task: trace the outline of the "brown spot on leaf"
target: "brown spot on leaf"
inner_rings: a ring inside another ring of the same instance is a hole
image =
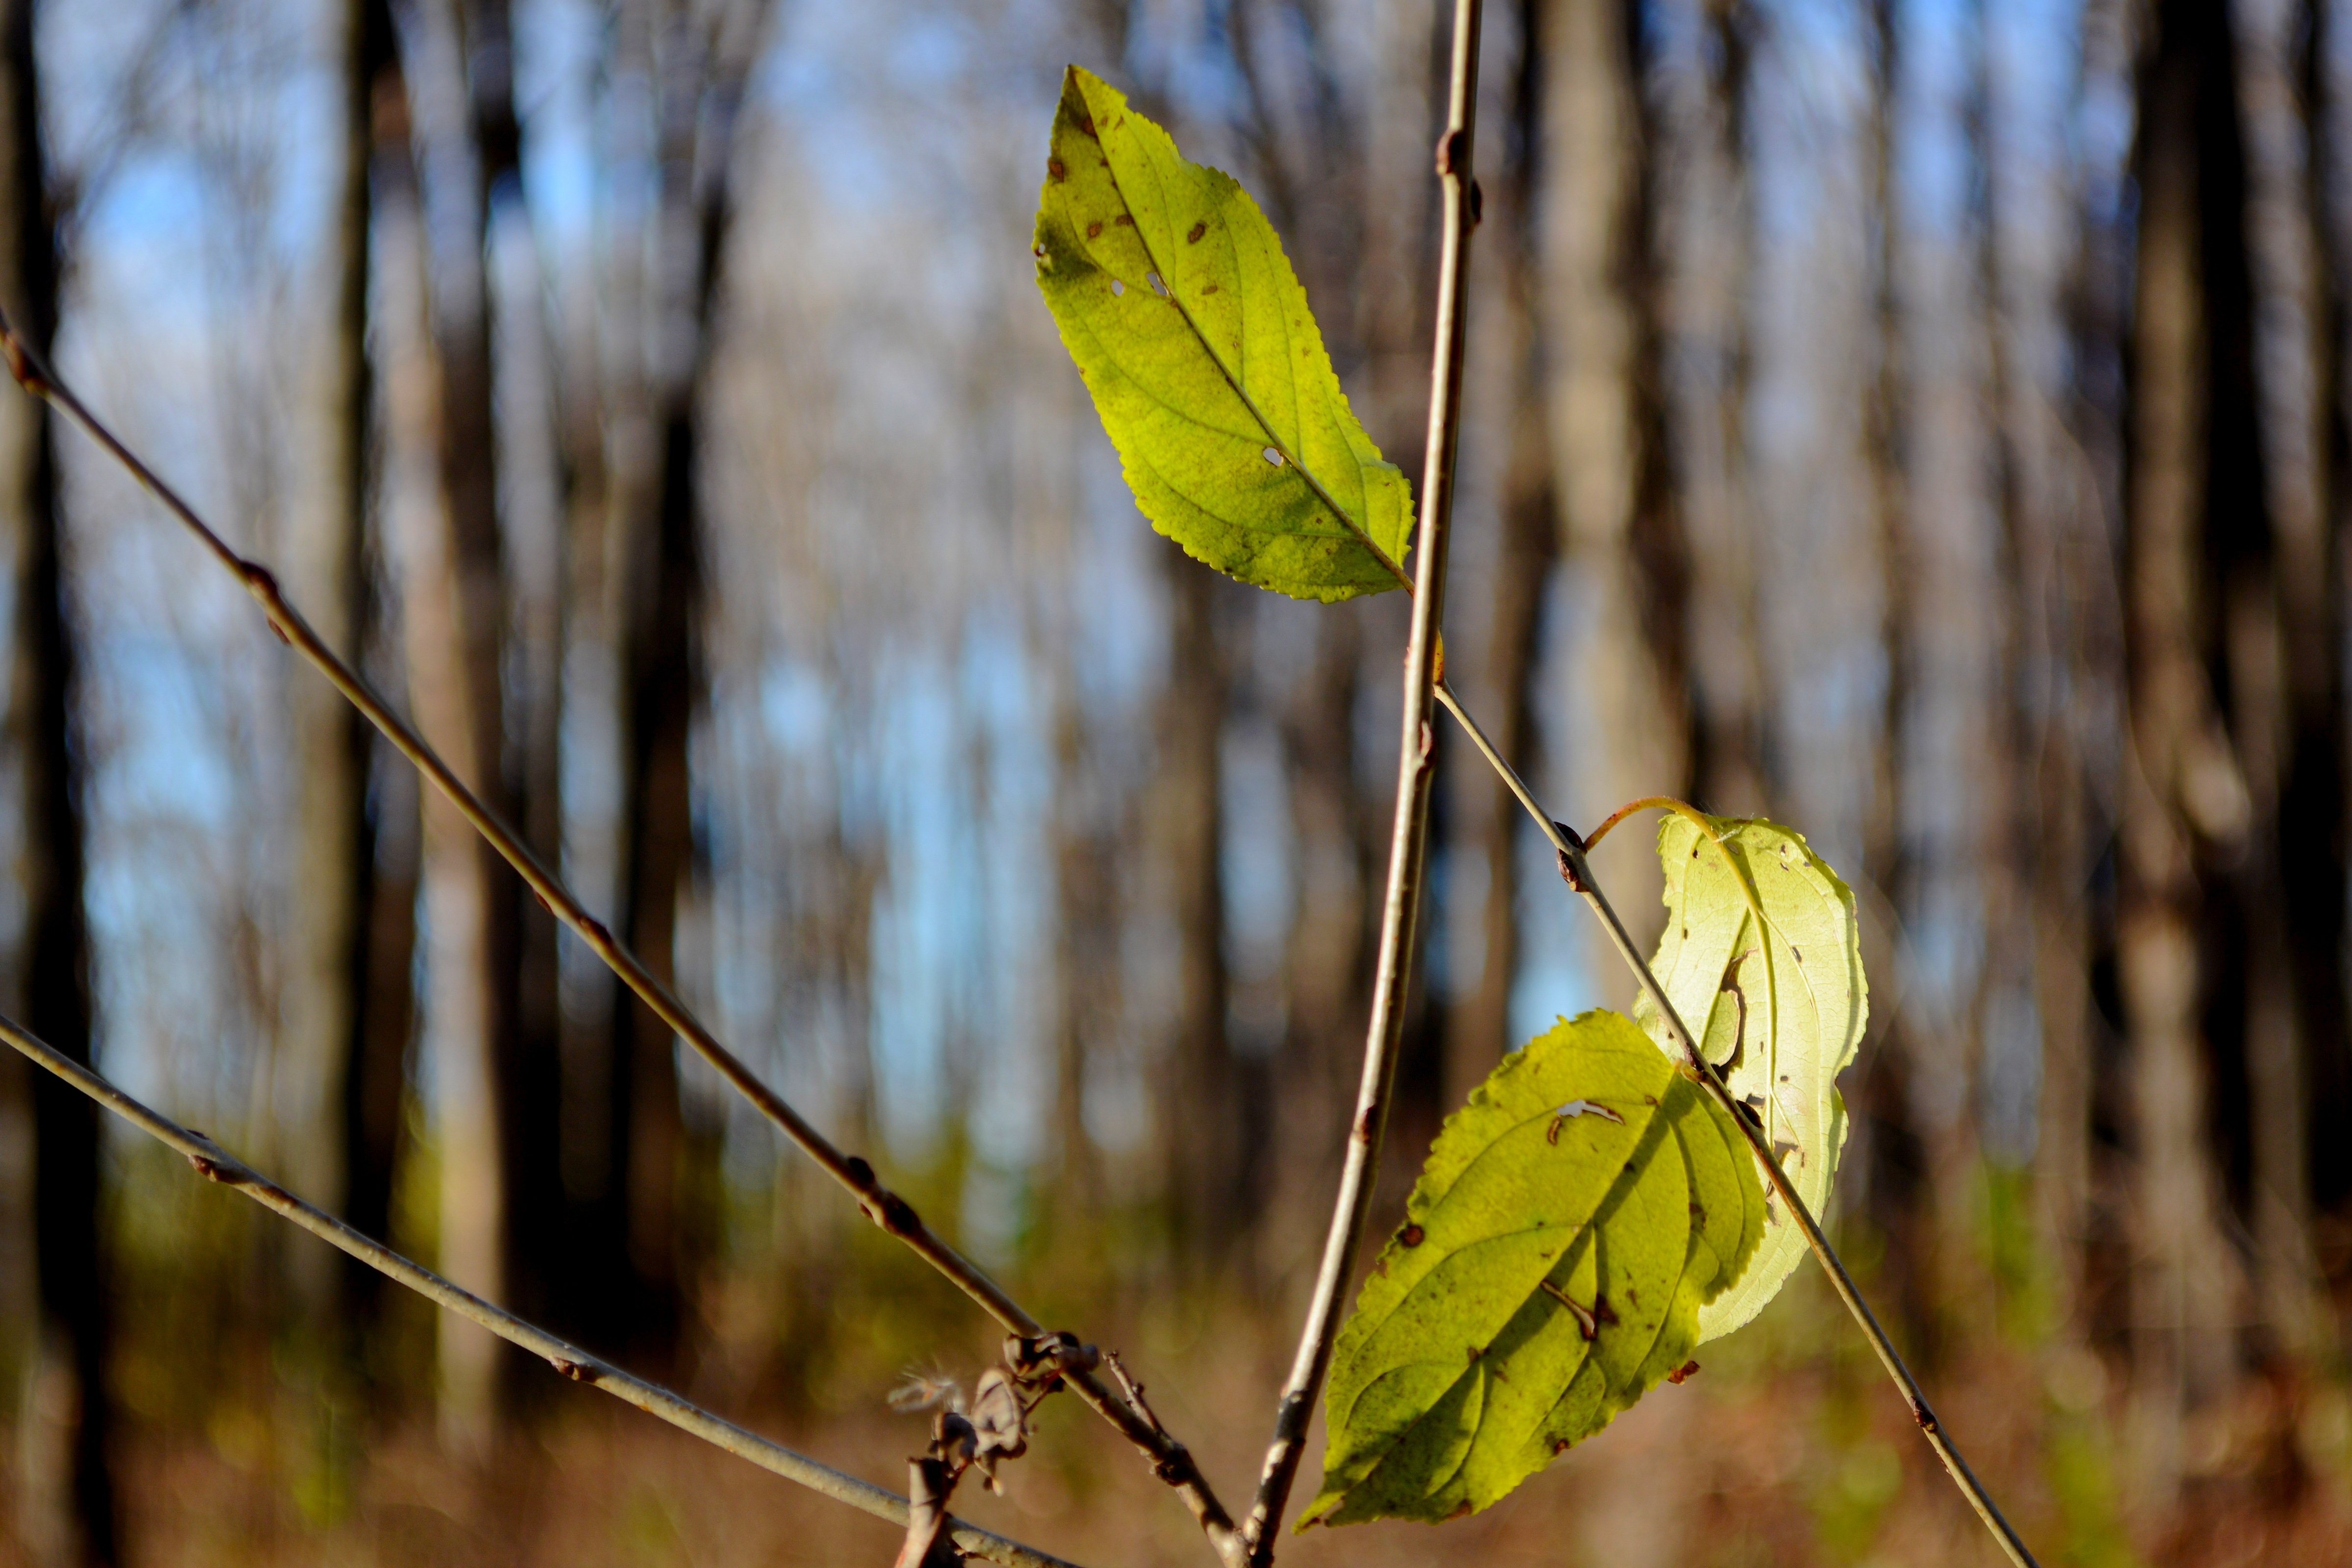
[[[1133,220],[1131,215],[1122,213],[1115,217],[1113,221],[1114,226],[1133,226]]]
[[[1087,231],[1087,238],[1091,239],[1098,237],[1102,231],[1103,226],[1100,220],[1088,224]]]
[[[1617,1324],[1620,1321],[1604,1296],[1597,1295],[1591,1315],[1596,1322],[1612,1325]],[[1629,1289],[1629,1299],[1633,1295]]]
[[[1056,156],[1048,159],[1048,169],[1049,178],[1055,183],[1060,183],[1066,179],[1066,166]]]
[[[1469,1500],[1465,1498],[1459,1502],[1447,1517],[1449,1521],[1465,1516],[1472,1511],[1473,1505]]]
[[[1426,1234],[1423,1229],[1418,1223],[1407,1225],[1399,1234],[1399,1238],[1402,1245],[1408,1247],[1415,1247],[1422,1244]]]
[[[1206,230],[1205,221],[1197,221],[1187,233],[1188,243],[1197,243],[1204,237]]]
[[[1667,1381],[1671,1384],[1679,1385],[1700,1370],[1700,1364],[1694,1360],[1689,1360],[1667,1374]]]
[[[1202,291],[1204,296],[1218,292],[1218,286],[1213,283],[1205,286]]]

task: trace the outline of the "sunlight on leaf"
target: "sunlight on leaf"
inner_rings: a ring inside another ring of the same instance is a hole
[[[1321,1490],[1300,1521],[1335,1525],[1391,1516],[1434,1521],[1486,1508],[1682,1367],[1697,1337],[1699,1311],[1740,1276],[1764,1229],[1763,1191],[1753,1162],[1730,1120],[1619,1014],[1595,1011],[1559,1025],[1506,1059],[1443,1128],[1409,1203],[1406,1221],[1381,1254],[1338,1341],[1326,1405],[1330,1435]]]
[[[1753,1109],[1801,1198],[1822,1218],[1847,1132],[1845,1108],[1833,1080],[1853,1058],[1866,1022],[1867,1002],[1853,894],[1800,834],[1769,822],[1708,817],[1711,835],[1688,817],[1669,814],[1659,831],[1668,921],[1652,965],[1683,1020],[1700,1034],[1704,1057],[1721,1069],[1733,1097]],[[1706,1308],[1700,1319],[1702,1342],[1730,1332],[1752,1320],[1775,1296],[1809,1249],[1801,1230],[1771,1197],[1763,1247],[1738,1285]],[[1668,1053],[1662,1021],[1644,996],[1633,1015]],[[1756,916],[1760,907],[1765,931],[1759,941]]]
[[[1401,586],[1412,513],[1410,486],[1381,456],[1349,407],[1298,281],[1269,222],[1230,175],[1185,161],[1168,134],[1094,75],[1072,66],[1065,79],[1034,232],[1038,282],[1148,519],[1196,559],[1244,582],[1303,598],[1336,601]]]

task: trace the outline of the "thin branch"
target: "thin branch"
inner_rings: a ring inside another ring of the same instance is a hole
[[[459,811],[524,879],[546,909],[577,934],[668,1026],[857,1200],[867,1216],[953,1282],[1010,1332],[1034,1338],[1045,1329],[982,1270],[930,1230],[910,1205],[883,1185],[865,1158],[844,1153],[731,1053],[478,797],[408,721],[394,710],[298,612],[267,567],[240,554],[98,417],[0,314],[0,351],[20,385],[62,412],[146,489],[259,604],[273,632],[322,673]],[[1150,1459],[1157,1475],[1178,1492],[1223,1560],[1239,1562],[1239,1534],[1184,1444],[1138,1416],[1093,1371],[1067,1373],[1076,1394]]]
[[[1953,1479],[2016,1568],[2036,1568],[2035,1560],[1945,1431],[1921,1389],[1780,1164],[1765,1134],[1696,1047],[1695,1038],[1592,876],[1581,840],[1541,808],[1524,782],[1449,689],[1441,689],[1438,694],[1482,754],[1543,830],[1556,850],[1564,877],[1601,921],[1610,939],[1669,1028],[1684,1054],[1685,1068],[1740,1130],[1770,1184],[1800,1224],[1811,1247],[1906,1403],[1913,1417]]]
[[[910,1517],[907,1500],[726,1421],[667,1389],[621,1370],[452,1283],[302,1200],[239,1162],[208,1138],[169,1120],[5,1017],[0,1017],[0,1037],[20,1054],[184,1156],[202,1177],[242,1194],[367,1266],[544,1361],[565,1377],[596,1387],[669,1424],[784,1479],[901,1527]],[[961,1551],[1015,1568],[1075,1568],[1063,1560],[960,1521],[949,1521],[950,1536]]]
[[[1368,1219],[1404,1022],[1426,851],[1433,750],[1432,725],[1450,519],[1459,435],[1465,343],[1464,271],[1476,200],[1471,169],[1482,0],[1455,0],[1447,121],[1435,152],[1442,184],[1443,227],[1429,413],[1410,637],[1406,651],[1398,788],[1377,973],[1360,1090],[1321,1265],[1244,1536],[1252,1568],[1267,1565],[1303,1454],[1312,1410],[1333,1354],[1339,1305]]]

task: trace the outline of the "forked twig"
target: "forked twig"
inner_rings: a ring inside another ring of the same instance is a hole
[[[96,1072],[51,1047],[5,1017],[0,1017],[0,1037],[20,1054],[184,1156],[202,1177],[242,1194],[349,1256],[541,1359],[566,1377],[602,1390],[669,1424],[784,1479],[901,1527],[910,1517],[907,1500],[737,1426],[662,1387],[627,1373],[460,1288],[302,1200],[239,1162],[211,1140],[156,1112]],[[1076,1568],[1073,1564],[1017,1542],[950,1518],[947,1534],[960,1551],[1015,1568]]]
[[[1738,1103],[1712,1064],[1706,1061],[1693,1036],[1591,874],[1582,841],[1550,816],[1535,799],[1530,790],[1449,689],[1438,694],[1488,763],[1552,843],[1573,889],[1600,919],[1612,942],[1663,1018],[1684,1053],[1685,1068],[1738,1126],[1769,1181],[1798,1221],[1811,1248],[1907,1404],[1913,1418],[1958,1488],[2016,1568],[2036,1568],[2035,1560],[1940,1424],[1917,1381],[1904,1362],[1789,1177],[1762,1130]]]
[[[153,496],[259,604],[274,633],[320,671],[459,811],[477,831],[509,863],[547,909],[573,931],[671,1029],[856,1198],[869,1218],[921,1257],[1013,1333],[1035,1337],[1045,1328],[982,1270],[931,1231],[910,1205],[883,1184],[865,1158],[844,1153],[726,1047],[484,803],[413,726],[376,694],[357,670],[319,636],[285,595],[268,568],[240,554],[89,409],[0,313],[0,353],[20,385],[68,417]],[[1080,1396],[1150,1459],[1157,1474],[1180,1494],[1223,1559],[1238,1562],[1238,1533],[1187,1448],[1170,1435],[1144,1423],[1092,1372],[1073,1372],[1068,1378]]]
[[[1294,1363],[1280,1397],[1273,1435],[1243,1535],[1253,1568],[1267,1565],[1301,1458],[1316,1398],[1330,1363],[1339,1321],[1339,1306],[1367,1224],[1402,1032],[1426,850],[1433,752],[1432,723],[1441,659],[1439,636],[1460,421],[1465,337],[1464,270],[1477,198],[1471,171],[1482,0],[1455,0],[1447,121],[1435,154],[1442,186],[1443,225],[1430,406],[1405,671],[1398,787],[1376,979],[1362,1073],[1331,1225]]]

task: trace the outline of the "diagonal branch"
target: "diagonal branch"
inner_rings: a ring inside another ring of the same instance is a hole
[[[2036,1568],[2035,1560],[1945,1430],[1917,1384],[1782,1167],[1765,1133],[1699,1051],[1694,1037],[1591,875],[1581,839],[1543,810],[1521,778],[1448,689],[1437,693],[1490,765],[1538,825],[1556,850],[1563,877],[1600,919],[1611,941],[1660,1014],[1684,1055],[1685,1069],[1739,1127],[1767,1179],[1798,1221],[1811,1248],[1906,1403],[1915,1421],[1958,1488],[2015,1568]]]
[[[392,709],[298,612],[266,566],[239,553],[100,419],[0,314],[0,353],[26,392],[60,410],[148,490],[259,604],[273,632],[322,673],[459,811],[478,832],[509,863],[547,909],[575,933],[661,1020],[856,1199],[868,1217],[955,1284],[1009,1331],[1032,1338],[1045,1329],[986,1273],[930,1230],[910,1204],[884,1185],[866,1159],[843,1152],[722,1044],[484,803],[409,721]],[[1177,1491],[1222,1558],[1236,1561],[1238,1533],[1185,1446],[1139,1415],[1093,1372],[1066,1373],[1075,1391],[1150,1461],[1157,1475]]]
[[[1362,1075],[1331,1226],[1294,1364],[1282,1394],[1253,1507],[1243,1531],[1251,1568],[1265,1568],[1300,1463],[1312,1409],[1333,1353],[1340,1300],[1367,1224],[1403,1027],[1426,850],[1434,746],[1431,724],[1440,659],[1439,629],[1460,423],[1465,317],[1462,284],[1476,200],[1471,168],[1482,0],[1455,0],[1447,123],[1435,153],[1444,215],[1429,415],[1410,638],[1407,647],[1397,796],[1377,973]]]
[[[346,1254],[542,1360],[565,1377],[596,1387],[669,1424],[782,1478],[903,1528],[910,1513],[906,1500],[732,1424],[662,1387],[625,1372],[445,1279],[302,1200],[239,1162],[209,1139],[155,1112],[95,1071],[61,1054],[6,1018],[0,1016],[0,1041],[184,1156],[201,1176],[244,1194]],[[946,1530],[960,1552],[1016,1568],[1075,1568],[1058,1558],[961,1521],[950,1519]]]

